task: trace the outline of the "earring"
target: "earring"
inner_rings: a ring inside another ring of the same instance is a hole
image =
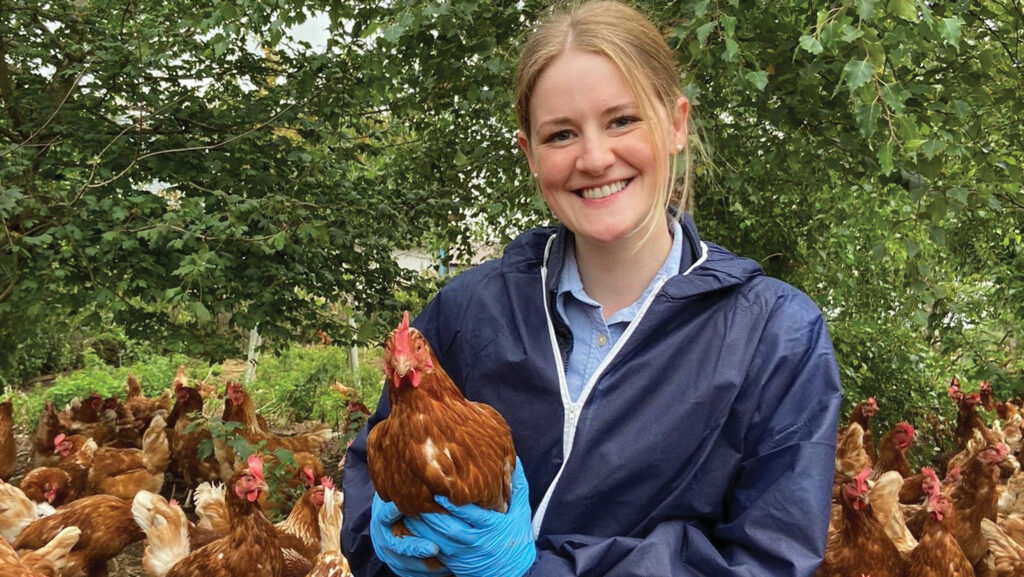
[[[685,147],[681,144],[677,144],[676,146],[676,150],[677,152],[681,152],[683,149]]]
[[[535,179],[539,177],[539,174],[537,172],[533,172],[532,175]]]

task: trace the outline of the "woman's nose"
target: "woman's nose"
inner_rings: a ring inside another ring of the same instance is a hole
[[[576,170],[589,174],[597,175],[601,174],[615,162],[615,157],[607,139],[602,136],[591,136],[583,139],[582,144],[582,149],[576,161]]]

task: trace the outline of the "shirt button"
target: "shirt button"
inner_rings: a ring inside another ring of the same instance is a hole
[[[599,347],[602,347],[606,345],[608,340],[607,336],[604,334],[599,334],[597,337],[597,343]]]

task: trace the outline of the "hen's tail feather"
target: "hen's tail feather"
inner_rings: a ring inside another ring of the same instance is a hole
[[[27,567],[36,567],[43,561],[51,563],[58,569],[62,569],[68,565],[68,555],[72,548],[77,544],[82,531],[76,526],[69,526],[64,528],[45,545],[37,550],[26,553],[20,558]]]
[[[161,474],[167,470],[170,458],[170,448],[167,436],[165,432],[166,422],[162,416],[156,415],[152,420],[143,440],[143,458],[147,471],[152,474]]]
[[[146,535],[146,545],[143,556],[143,565],[150,577],[163,577],[179,561],[190,553],[187,520],[184,513],[179,507],[170,505],[162,496],[146,491],[139,491],[132,503],[132,512],[134,519]]]

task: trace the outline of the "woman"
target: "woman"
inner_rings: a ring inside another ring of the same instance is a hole
[[[398,514],[374,496],[366,471],[365,429],[347,456],[344,545],[356,575],[444,575],[447,571],[428,569],[421,559],[436,554],[456,575],[493,576],[631,575],[812,576],[821,559],[827,529],[840,393],[836,364],[822,314],[805,294],[763,274],[758,265],[700,238],[690,216],[671,207],[689,205],[691,135],[688,100],[681,95],[673,55],[650,21],[618,2],[592,2],[553,16],[535,31],[523,49],[517,77],[518,138],[543,197],[561,225],[528,231],[510,244],[501,258],[467,271],[447,285],[416,319],[442,364],[468,398],[494,405],[510,424],[520,460],[510,513],[484,516],[472,506],[404,521],[416,536],[394,538],[387,529]],[[671,199],[677,153],[686,153],[681,199]],[[367,427],[388,415],[385,398]]]

